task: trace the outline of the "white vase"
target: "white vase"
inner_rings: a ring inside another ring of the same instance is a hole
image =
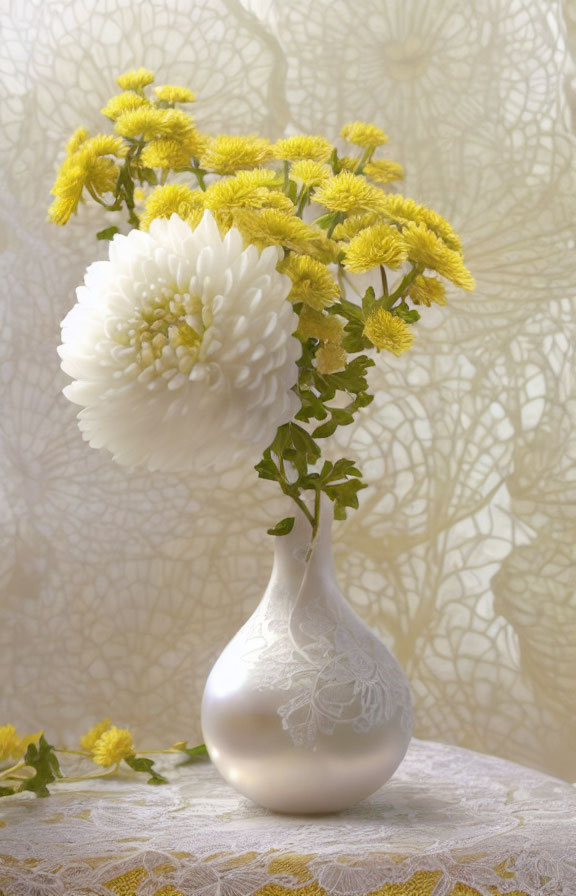
[[[279,812],[316,813],[341,810],[372,794],[391,777],[406,753],[413,728],[409,684],[397,660],[352,610],[337,586],[331,546],[332,503],[322,504],[319,531],[307,563],[312,528],[299,509],[292,533],[275,538],[275,559],[270,580],[258,608],[221,653],[207,680],[202,703],[203,736],[211,758],[222,775],[236,790],[260,805]]]

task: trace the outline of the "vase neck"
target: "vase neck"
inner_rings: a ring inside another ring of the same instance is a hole
[[[294,527],[288,535],[275,537],[274,563],[272,577],[282,581],[290,592],[299,588],[306,571],[310,574],[321,571],[325,575],[334,575],[334,568],[332,550],[332,537],[333,503],[321,496],[319,524],[315,539],[312,544],[312,526],[301,510],[292,502],[291,514],[295,517]]]

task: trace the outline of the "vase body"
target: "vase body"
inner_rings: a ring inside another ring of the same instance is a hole
[[[400,664],[350,607],[337,585],[331,549],[332,503],[322,504],[320,528],[307,561],[312,527],[300,512],[290,535],[275,537],[275,555],[271,578],[259,606],[223,651],[208,677],[202,703],[202,733],[211,758],[223,777],[244,796],[274,811],[294,813],[317,813],[341,810],[373,793],[390,778],[405,755],[413,728],[409,685]]]

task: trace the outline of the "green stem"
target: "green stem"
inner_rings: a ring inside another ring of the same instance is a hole
[[[332,221],[327,231],[327,238],[331,238],[333,232],[338,223],[340,223],[344,218],[344,212],[336,212]]]
[[[391,310],[397,300],[402,297],[408,287],[421,272],[421,266],[417,265],[407,274],[404,277],[394,292],[389,295],[385,295],[383,299],[379,300],[375,303],[377,307],[382,307]]]
[[[26,764],[25,760],[21,760],[11,767],[0,772],[0,779],[7,778],[5,777],[10,777],[13,772],[17,771],[21,768],[25,766]]]
[[[58,778],[56,783],[73,783],[110,776],[118,771],[119,763],[116,763],[113,767],[104,771],[88,775],[78,776],[74,776]]]

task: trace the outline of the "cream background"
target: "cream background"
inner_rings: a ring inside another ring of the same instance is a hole
[[[576,685],[576,488],[574,140],[570,129],[575,77],[567,45],[576,30],[576,7],[543,0],[357,0],[243,0],[139,2],[132,0],[1,0],[2,140],[0,414],[0,719],[31,729],[46,727],[52,740],[71,740],[104,714],[134,727],[141,745],[199,736],[199,701],[207,668],[258,601],[270,567],[270,494],[251,472],[197,480],[126,472],[82,443],[57,363],[58,323],[70,306],[86,265],[104,250],[93,238],[97,216],[85,213],[64,230],[44,224],[49,190],[64,141],[76,126],[102,127],[98,110],[115,90],[114,75],[136,64],[157,69],[159,83],[186,83],[200,95],[195,114],[202,128],[262,132],[273,139],[290,130],[321,130],[334,138],[342,121],[373,118],[392,135],[388,153],[407,167],[405,192],[445,213],[461,234],[478,287],[472,296],[455,295],[449,309],[419,328],[416,350],[400,360],[381,358],[374,380],[378,399],[343,442],[360,460],[372,487],[364,493],[361,511],[336,530],[339,579],[354,606],[394,651],[411,677],[418,734],[519,760],[572,779],[576,776],[574,689]]]

